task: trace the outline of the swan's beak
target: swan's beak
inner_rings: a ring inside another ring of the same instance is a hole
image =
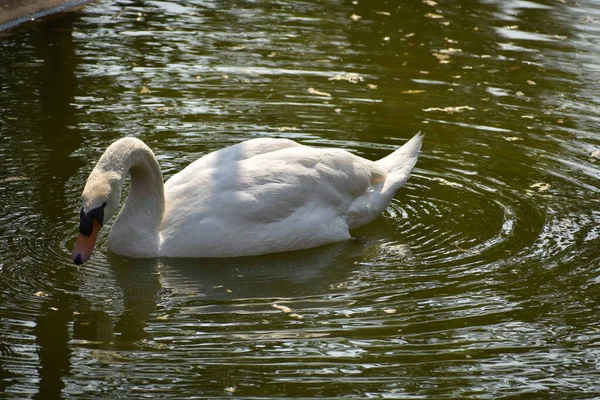
[[[94,218],[92,220],[92,230],[90,235],[80,234],[73,249],[72,255],[72,259],[75,264],[80,265],[87,261],[91,256],[93,249],[95,245],[98,234],[102,225]]]

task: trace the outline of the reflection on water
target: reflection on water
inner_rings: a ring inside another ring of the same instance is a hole
[[[598,397],[598,326],[599,159],[597,82],[600,18],[594,2],[464,1],[396,3],[381,1],[208,2],[195,1],[98,2],[75,14],[27,25],[0,37],[0,361],[0,392],[19,398],[256,397],[518,398]],[[69,251],[76,232],[78,201],[85,179],[104,148],[115,139],[127,135],[139,136],[153,148],[167,177],[207,152],[256,136],[288,137],[306,144],[344,148],[373,160],[383,156],[420,130],[427,132],[422,155],[410,183],[399,192],[383,217],[356,232],[356,240],[311,250],[231,260],[189,259],[131,260],[107,254],[103,238],[90,263],[80,269],[70,264]]]

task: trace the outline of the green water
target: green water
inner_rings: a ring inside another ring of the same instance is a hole
[[[25,25],[0,36],[0,397],[11,398],[362,398],[579,399],[600,397],[600,166],[600,135],[600,10],[594,1],[365,1],[157,1],[98,1],[76,13]],[[397,195],[383,217],[356,232],[360,240],[300,252],[233,260],[127,260],[107,253],[104,235],[90,262],[78,269],[69,258],[78,227],[79,197],[86,178],[107,144],[127,134],[141,138],[154,150],[167,177],[207,152],[253,137],[287,137],[309,145],[341,147],[372,160],[382,157],[420,130],[427,132],[422,154],[410,181]],[[297,318],[273,306],[289,306]]]

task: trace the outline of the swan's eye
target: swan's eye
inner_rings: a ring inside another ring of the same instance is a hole
[[[103,224],[104,216],[104,207],[99,207],[94,209],[93,209],[88,212],[87,215],[88,218],[93,218],[97,220],[101,225]]]
[[[91,236],[92,232],[93,225],[92,220],[89,215],[87,217],[85,214],[83,210],[83,208],[80,214],[80,223],[79,230],[82,235]]]
[[[80,233],[87,236],[90,236],[92,232],[93,224],[92,220],[95,219],[103,226],[104,214],[104,207],[106,206],[106,202],[100,207],[98,207],[91,210],[86,214],[82,208],[80,215]]]

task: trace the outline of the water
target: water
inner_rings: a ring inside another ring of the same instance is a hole
[[[215,1],[98,2],[74,14],[25,25],[0,37],[0,393],[7,398],[362,398],[594,398],[600,395],[600,244],[599,149],[600,12],[593,1],[447,1],[441,2],[344,1]],[[361,240],[298,252],[233,260],[127,260],[106,253],[105,235],[89,263],[78,269],[68,257],[77,232],[79,197],[86,178],[108,143],[127,134],[141,138],[155,151],[167,177],[207,152],[253,137],[288,137],[310,145],[342,147],[370,159],[380,158],[420,130],[427,132],[422,156],[410,181],[397,195],[383,217],[356,232]]]

